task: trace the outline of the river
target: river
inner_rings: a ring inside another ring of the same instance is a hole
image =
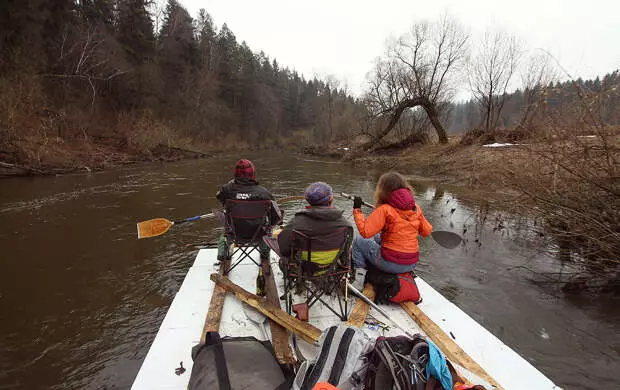
[[[129,388],[196,253],[193,245],[213,241],[220,233],[215,219],[176,227],[158,238],[136,240],[136,222],[156,217],[183,218],[219,207],[214,195],[218,186],[229,179],[237,156],[229,155],[209,159],[186,161],[173,164],[131,166],[105,172],[54,177],[18,178],[0,180],[0,242],[2,270],[0,274],[0,389]],[[428,184],[416,186],[417,201],[436,230],[451,229],[463,234],[468,243],[454,250],[446,250],[427,240],[422,240],[419,273],[425,280],[551,378],[557,384],[568,389],[617,388],[620,369],[620,306],[617,299],[567,298],[556,289],[533,283],[529,268],[557,270],[560,265],[550,249],[520,227],[524,222],[504,218],[503,229],[498,229],[498,214],[459,199],[458,190],[454,194]],[[337,162],[269,151],[267,156],[249,154],[258,168],[258,179],[278,197],[301,194],[307,183],[320,180],[333,184],[334,189],[371,198],[379,173]],[[336,203],[351,218],[351,201],[339,198]],[[303,204],[299,202],[283,205],[289,216]]]

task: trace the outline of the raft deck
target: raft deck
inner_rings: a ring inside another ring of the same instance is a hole
[[[217,249],[201,249],[188,272],[165,317],[132,386],[134,390],[169,389],[187,389],[192,366],[191,348],[199,343],[214,287],[209,275],[217,272]],[[418,307],[448,335],[452,335],[456,343],[505,389],[560,389],[532,365],[425,282],[419,277],[415,279],[424,301]],[[263,331],[244,314],[242,302],[228,294],[224,301],[219,335],[235,337],[252,336],[260,340],[266,340]],[[258,267],[246,259],[227,276],[235,283],[250,292],[255,292]],[[310,323],[322,330],[342,322],[319,302],[310,309]],[[396,305],[383,305],[383,309],[395,320],[415,333],[424,333],[402,308]],[[391,328],[387,330],[366,325],[362,328],[371,337],[382,335],[391,336],[400,334],[400,330]],[[282,275],[277,266],[277,259],[272,258],[272,267],[279,292],[283,292]],[[300,351],[307,357],[317,350],[313,346],[299,340]],[[380,314],[371,309],[368,317],[388,323]],[[181,363],[186,370],[183,374],[175,375],[175,370]],[[349,312],[356,299],[349,293]],[[468,372],[465,377],[474,381],[478,380]]]

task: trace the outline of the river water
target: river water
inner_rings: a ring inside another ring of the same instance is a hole
[[[137,240],[135,222],[155,217],[182,218],[206,212],[219,205],[214,196],[218,185],[230,179],[236,155],[162,165],[133,166],[100,173],[51,177],[6,179],[0,182],[0,250],[2,269],[0,273],[0,389],[129,388],[171,302],[195,256],[194,245],[215,240],[219,233],[217,221],[207,220],[176,227],[158,238]],[[560,265],[550,249],[523,228],[524,221],[505,219],[500,225],[498,213],[461,200],[458,195],[430,185],[416,185],[417,201],[436,230],[453,230],[463,234],[468,243],[454,250],[446,250],[427,240],[422,240],[419,273],[434,287],[546,374],[557,384],[569,389],[617,388],[620,369],[620,306],[616,299],[567,298],[555,288],[533,283],[530,269],[558,270]],[[278,197],[301,194],[308,182],[322,180],[332,184],[335,190],[359,194],[370,200],[379,172],[369,171],[338,162],[270,152],[268,156],[250,154],[258,169],[258,179]],[[351,201],[339,198],[336,203],[351,218]],[[283,207],[290,215],[303,204],[288,203]]]

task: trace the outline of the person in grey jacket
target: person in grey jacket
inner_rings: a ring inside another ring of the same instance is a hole
[[[334,199],[332,189],[328,184],[321,182],[316,182],[309,185],[305,192],[306,201],[310,204],[304,209],[297,212],[291,220],[287,223],[278,236],[278,243],[280,255],[284,257],[290,256],[291,252],[291,231],[296,230],[309,236],[323,235],[335,230],[335,229],[345,227],[353,230],[352,224],[343,215],[343,211],[335,208],[332,204]]]

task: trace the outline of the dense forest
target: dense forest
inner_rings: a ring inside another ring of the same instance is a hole
[[[240,43],[225,23],[219,29],[204,8],[193,18],[177,0],[170,0],[160,9],[154,2],[145,0],[32,0],[3,2],[0,6],[0,157],[6,161],[46,160],[42,155],[59,143],[85,143],[89,145],[115,144],[117,148],[147,153],[158,145],[208,145],[220,147],[273,145],[285,142],[294,132],[298,143],[311,142],[323,144],[348,134],[361,106],[333,79],[307,79],[261,52],[256,54],[244,41]]]
[[[154,151],[164,148],[213,149],[284,147],[300,148],[313,143],[324,147],[354,140],[360,151],[399,148],[430,141],[433,127],[439,141],[446,144],[448,134],[480,129],[490,135],[485,140],[495,139],[495,129],[532,128],[535,119],[560,111],[566,119],[566,108],[584,98],[583,93],[598,95],[596,105],[603,123],[618,124],[619,71],[594,80],[559,81],[547,58],[536,56],[527,59],[513,37],[501,33],[489,34],[472,50],[471,37],[459,23],[449,18],[414,24],[410,32],[388,44],[384,55],[369,72],[364,92],[356,99],[334,77],[308,79],[262,52],[256,53],[244,42],[239,43],[225,22],[219,29],[204,8],[193,17],[177,0],[168,0],[164,5],[146,0],[35,0],[0,4],[0,161],[38,166],[63,162],[78,166],[99,155],[91,164],[102,165],[117,151],[152,158]],[[454,103],[455,90],[462,88],[466,78],[473,96],[469,102]],[[511,93],[507,85],[519,86]],[[74,159],[76,150],[83,154]]]

